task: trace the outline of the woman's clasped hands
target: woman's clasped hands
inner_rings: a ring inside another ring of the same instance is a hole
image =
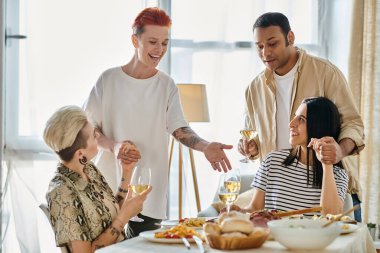
[[[341,153],[342,153],[341,149],[338,143],[331,137],[323,137],[319,139],[317,138],[311,138],[311,139],[308,145],[309,148],[313,148],[316,154],[318,160],[325,164],[334,164],[338,163],[341,159],[342,155]]]
[[[126,168],[133,168],[135,164],[136,163],[141,159],[141,155],[140,152],[137,147],[132,141],[127,140],[123,142],[115,145],[118,148],[115,148],[116,154],[116,158],[119,159],[121,166],[122,164],[123,169]]]

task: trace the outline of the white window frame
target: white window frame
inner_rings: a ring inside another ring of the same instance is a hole
[[[40,152],[49,152],[45,144],[39,138],[31,136],[19,136],[18,132],[19,126],[19,80],[17,72],[18,72],[19,46],[19,41],[14,39],[7,39],[5,42],[5,67],[4,85],[5,101],[5,134],[4,138],[5,144],[5,149]],[[6,0],[6,24],[12,24],[12,29],[8,27],[5,30],[6,34],[19,34],[19,0]]]

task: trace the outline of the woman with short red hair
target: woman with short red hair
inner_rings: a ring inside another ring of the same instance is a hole
[[[132,26],[134,36],[135,35],[139,35],[143,33],[143,30],[144,26],[149,25],[155,25],[170,28],[172,23],[170,17],[162,10],[158,8],[146,8],[136,17],[134,22]]]
[[[172,78],[156,68],[168,49],[171,19],[164,11],[158,8],[145,8],[136,18],[132,26],[133,32],[131,38],[135,51],[131,60],[123,66],[109,69],[102,74],[90,94],[85,104],[85,109],[91,114],[100,133],[99,144],[107,152],[103,152],[99,158],[100,168],[106,168],[103,173],[112,187],[116,190],[116,183],[120,178],[119,173],[116,169],[115,148],[120,142],[131,141],[137,146],[139,151],[131,150],[125,154],[118,153],[118,157],[124,163],[138,162],[137,166],[150,167],[152,172],[151,183],[154,189],[149,195],[139,216],[144,222],[129,222],[130,233],[136,236],[141,232],[158,228],[157,224],[166,218],[168,183],[168,134],[172,134],[178,141],[190,148],[203,152],[214,170],[227,171],[231,166],[223,150],[232,148],[232,146],[214,142],[208,142],[199,137],[188,125],[184,118],[179,99],[178,90]]]

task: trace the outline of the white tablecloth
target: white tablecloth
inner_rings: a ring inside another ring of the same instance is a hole
[[[152,252],[175,253],[187,253],[200,252],[195,244],[191,244],[191,250],[187,250],[183,244],[168,244],[154,243],[139,237],[128,240],[97,250],[96,253],[119,253],[128,252],[139,253]],[[349,234],[341,235],[331,244],[323,250],[317,251],[315,252],[330,253],[376,253],[376,251],[371,237],[365,224],[360,224],[358,230]],[[254,249],[255,253],[274,252],[295,252],[288,250],[277,242],[275,241],[266,241],[261,248]],[[234,251],[223,251],[210,248],[204,244],[205,248],[211,253],[215,252],[244,253],[253,251],[253,249]],[[296,251],[299,253],[303,251]]]

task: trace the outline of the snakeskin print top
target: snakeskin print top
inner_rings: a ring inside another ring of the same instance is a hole
[[[79,174],[69,169],[62,164],[58,164],[58,168],[54,177],[50,182],[48,191],[46,195],[50,217],[50,222],[55,233],[56,246],[61,246],[66,245],[71,249],[69,242],[74,240],[85,241],[92,241],[98,237],[104,230],[109,227],[119,211],[119,207],[109,186],[102,175],[93,163],[89,162],[84,169],[90,181],[88,182],[81,178]],[[125,240],[125,233],[121,233],[117,241]]]

